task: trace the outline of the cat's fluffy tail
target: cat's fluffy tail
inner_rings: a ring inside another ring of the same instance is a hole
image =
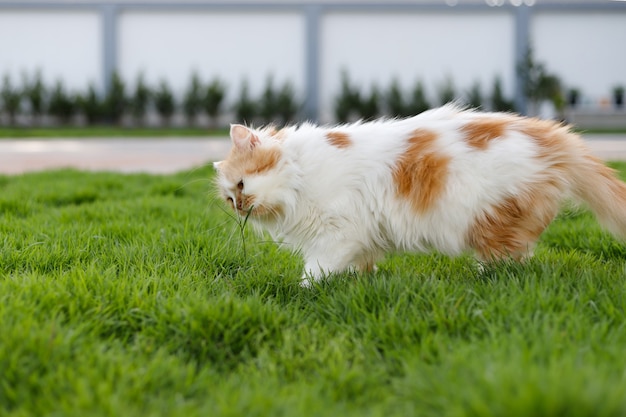
[[[575,196],[586,204],[595,214],[601,224],[617,237],[626,240],[626,184],[618,179],[614,170],[606,166],[602,161],[591,155],[580,139],[576,137],[578,156],[576,163],[568,164],[569,173],[572,179],[572,190]]]

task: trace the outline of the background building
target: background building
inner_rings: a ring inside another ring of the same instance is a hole
[[[418,81],[423,82],[427,94],[434,103],[438,92],[449,82],[461,93],[477,85],[488,96],[496,77],[501,79],[505,95],[513,99],[522,111],[527,107],[516,68],[529,46],[533,46],[535,58],[560,78],[565,89],[578,89],[584,108],[610,107],[612,88],[626,84],[626,2],[605,0],[488,0],[336,1],[314,2],[279,0],[217,1],[12,1],[0,0],[0,75],[8,74],[18,83],[23,72],[32,73],[39,68],[48,85],[61,78],[70,89],[84,89],[92,82],[101,93],[108,88],[112,72],[116,69],[131,88],[140,72],[151,86],[165,79],[179,97],[189,83],[191,72],[197,72],[203,80],[222,79],[228,88],[227,101],[235,100],[245,79],[253,96],[260,94],[269,76],[278,86],[289,81],[303,102],[304,117],[326,121],[333,120],[334,100],[340,90],[342,72],[347,73],[354,84],[365,91],[373,89],[386,90],[394,79],[407,91]]]

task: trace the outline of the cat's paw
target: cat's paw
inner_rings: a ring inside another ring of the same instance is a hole
[[[312,288],[315,283],[319,281],[320,278],[308,273],[304,273],[301,278],[300,283],[300,287],[303,288],[308,288],[308,289]]]
[[[315,281],[313,278],[307,276],[303,276],[305,277],[302,277],[299,284],[301,288],[305,288],[310,289]]]

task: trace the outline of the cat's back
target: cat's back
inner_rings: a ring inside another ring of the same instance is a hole
[[[448,105],[405,119],[385,119],[334,126],[303,125],[291,132],[287,146],[305,174],[326,184],[330,182],[338,186],[347,185],[357,186],[358,180],[368,185],[371,180],[380,186],[386,181],[388,187],[400,192],[405,189],[423,190],[439,186],[442,190],[464,187],[472,193],[495,187],[494,191],[500,195],[514,190],[517,178],[529,178],[551,163],[542,157],[549,149],[545,138],[563,136],[554,134],[560,127],[556,123],[524,118],[506,113],[486,113],[461,109],[453,105]]]

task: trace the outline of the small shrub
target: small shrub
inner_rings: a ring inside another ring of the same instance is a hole
[[[130,101],[130,110],[135,124],[140,125],[144,125],[145,121],[145,116],[152,96],[152,92],[145,82],[144,74],[140,73],[137,78],[134,92]]]
[[[570,107],[574,108],[578,106],[580,97],[580,91],[576,88],[572,88],[568,90],[567,98],[567,102]]]
[[[621,109],[624,105],[624,95],[625,89],[623,85],[617,85],[613,87],[613,101],[616,108]]]
[[[127,99],[125,93],[125,84],[117,72],[114,72],[111,77],[111,83],[104,101],[104,112],[107,122],[112,123],[117,125],[121,124],[122,117],[127,107]]]
[[[343,71],[341,75],[341,90],[339,95],[335,101],[335,116],[338,122],[343,123],[348,122],[353,115],[361,109],[361,96],[358,88],[352,86],[348,75],[346,71]]]
[[[472,108],[478,109],[482,108],[483,104],[483,100],[480,83],[477,80],[470,88],[467,93],[466,98],[466,103]]]
[[[456,98],[456,94],[455,90],[454,83],[451,77],[447,77],[445,81],[439,86],[438,93],[440,105],[444,105],[448,103],[453,102]]]
[[[0,91],[0,96],[2,99],[2,109],[8,116],[10,125],[15,125],[17,116],[19,112],[22,100],[22,95],[20,91],[12,85],[11,79],[9,73],[4,76],[2,88]]]
[[[410,102],[408,105],[408,115],[416,115],[428,110],[432,107],[431,106],[426,97],[424,87],[421,81],[417,81],[413,89]]]
[[[51,94],[49,105],[49,113],[58,120],[59,123],[63,124],[67,124],[70,122],[76,111],[76,101],[70,94],[66,92],[62,80],[58,80]]]
[[[380,95],[376,86],[373,86],[370,93],[368,97],[363,97],[359,104],[359,111],[360,117],[364,120],[372,120],[376,118],[380,113]]]
[[[277,96],[274,90],[273,81],[273,76],[268,76],[265,87],[262,93],[261,97],[259,101],[259,114],[264,124],[269,124],[275,122],[276,117],[278,112],[277,109]]]
[[[175,102],[173,94],[168,84],[165,80],[162,80],[159,87],[155,93],[154,100],[155,106],[161,118],[162,122],[164,126],[169,126],[171,122],[171,118],[174,112],[175,108]]]
[[[184,96],[182,105],[187,121],[188,125],[194,125],[198,114],[202,108],[202,84],[198,74],[194,72],[191,77],[189,86]]]
[[[405,117],[410,115],[408,106],[405,100],[401,89],[398,80],[394,79],[391,84],[388,91],[386,96],[386,100],[388,112],[392,117]]]
[[[278,93],[276,106],[278,115],[280,118],[282,123],[285,124],[293,123],[297,115],[299,106],[297,102],[295,97],[295,93],[292,85],[288,82],[286,82]]]
[[[235,115],[237,120],[246,123],[252,123],[252,122],[256,115],[256,105],[254,101],[250,98],[248,81],[244,80],[241,88],[239,97],[237,101],[234,106]]]
[[[514,111],[514,107],[513,103],[505,98],[503,94],[502,88],[501,81],[500,77],[496,77],[494,81],[493,90],[491,97],[491,111]]]
[[[533,49],[529,47],[523,60],[517,64],[517,70],[522,82],[525,96],[533,107],[532,111],[535,111],[540,102],[544,100],[551,100],[557,109],[563,109],[565,101],[562,96],[561,83],[559,78],[554,74],[549,73],[544,63],[536,61],[534,56]]]
[[[224,98],[226,93],[226,89],[223,83],[216,77],[206,88],[206,91],[202,102],[203,108],[207,115],[209,116],[211,124],[214,128],[217,124],[217,120],[220,114]]]
[[[23,77],[24,81],[24,95],[29,105],[31,114],[33,118],[34,123],[38,124],[44,111],[45,99],[46,90],[42,79],[41,70],[37,70],[34,75],[33,79],[29,79],[25,73]]]
[[[79,111],[82,112],[88,125],[94,125],[101,121],[103,110],[103,104],[99,98],[94,85],[90,82],[87,92],[83,95],[78,95],[76,103]]]

